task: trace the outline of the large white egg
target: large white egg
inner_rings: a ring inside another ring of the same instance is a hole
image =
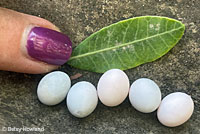
[[[166,96],[162,101],[157,112],[157,116],[159,121],[164,125],[169,127],[173,127],[178,126],[182,124],[188,120],[191,116],[193,112],[194,108],[194,103],[191,97],[191,96],[188,95],[184,93],[180,92],[174,92],[176,93],[172,93]]]
[[[129,82],[129,80],[127,76],[122,70],[118,69],[111,69],[104,73],[99,80],[97,87],[97,90],[99,98],[102,103],[107,106],[116,106],[120,104],[124,101],[128,94],[130,85]]]
[[[68,109],[72,115],[74,115],[76,117],[82,118],[87,116],[92,113],[95,109],[98,103],[98,99],[97,92],[95,86],[88,82],[84,81],[77,83],[71,87],[67,96],[67,98],[66,100]]]
[[[39,83],[37,90],[38,99],[44,104],[49,105],[55,105],[63,101],[65,98],[67,94],[69,89],[71,86],[71,81],[69,77],[66,73],[59,71],[54,71],[44,76]]]
[[[155,111],[159,106],[161,102],[161,93],[160,89],[157,84],[153,81],[147,78],[140,78],[132,83],[129,93],[129,99],[133,107],[139,111],[145,113],[149,113]]]

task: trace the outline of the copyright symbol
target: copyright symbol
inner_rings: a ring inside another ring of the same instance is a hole
[[[2,127],[2,131],[7,131],[7,128],[6,127]]]

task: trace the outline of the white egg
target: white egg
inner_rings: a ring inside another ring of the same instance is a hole
[[[166,96],[162,101],[157,112],[157,116],[159,121],[164,125],[169,127],[173,127],[178,126],[186,122],[191,116],[193,112],[194,108],[194,103],[191,97],[191,96],[188,95],[184,93],[180,92],[174,92],[176,93],[172,93]]]
[[[80,82],[79,82],[72,86],[68,93],[67,98],[66,100],[68,109],[72,115],[74,115],[76,117],[82,118],[87,116],[92,113],[95,109],[98,103],[98,99],[97,92],[95,86],[88,82],[84,81]]]
[[[149,113],[155,111],[159,106],[161,102],[161,93],[160,89],[157,84],[153,81],[147,78],[140,78],[132,83],[129,93],[129,99],[133,107],[139,111],[145,113]]]
[[[102,75],[98,83],[97,90],[99,98],[102,103],[107,106],[116,106],[120,104],[124,101],[128,94],[130,85],[129,82],[129,80],[127,76],[122,70],[118,69],[113,69],[109,70]]]
[[[67,94],[69,89],[71,86],[71,81],[69,77],[66,73],[59,71],[54,71],[44,76],[39,83],[37,90],[38,99],[44,104],[49,105],[55,105],[63,101],[65,98]]]

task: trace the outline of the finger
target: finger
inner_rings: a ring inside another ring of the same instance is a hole
[[[37,17],[21,13],[6,9],[0,7],[0,66],[0,70],[3,70],[19,72],[36,74],[41,73],[45,73],[50,71],[65,63],[68,59],[71,53],[71,42],[67,36],[59,32],[58,33],[59,29],[54,25],[48,21],[44,19]]]

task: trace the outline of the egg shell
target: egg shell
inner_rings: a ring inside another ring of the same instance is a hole
[[[193,112],[194,108],[194,103],[191,97],[185,93],[179,92],[174,92],[176,93],[172,93],[166,96],[162,101],[157,112],[157,116],[159,121],[164,125],[170,127],[175,127],[180,125],[186,122],[191,116]]]
[[[154,81],[147,78],[141,78],[139,79],[138,79],[132,83],[129,93],[129,99],[133,107],[137,110],[144,113],[149,113],[155,111],[159,106],[161,102],[161,93],[160,89],[156,83]]]
[[[121,70],[119,69],[111,69],[104,73],[99,80],[97,87],[97,90],[99,98],[102,103],[107,106],[116,106],[120,104],[124,101],[128,94],[130,85],[129,82],[128,76]]]
[[[37,94],[38,98],[43,104],[50,105],[55,105],[63,101],[65,98],[68,92],[70,87],[71,87],[71,81],[69,77],[66,73],[59,71],[54,71],[44,76],[39,83],[38,87],[37,88]]]
[[[92,113],[95,109],[98,103],[98,99],[97,92],[95,86],[88,82],[84,81],[80,82],[79,82],[72,86],[68,93],[66,101],[68,109],[72,115],[76,116],[74,117],[82,118],[87,116]]]

